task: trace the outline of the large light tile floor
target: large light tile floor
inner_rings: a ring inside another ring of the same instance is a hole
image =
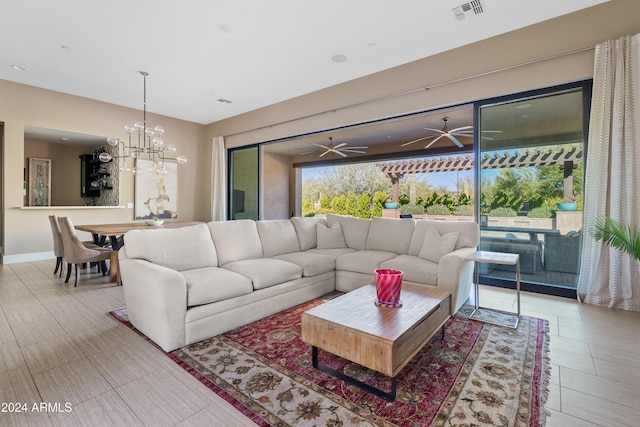
[[[254,425],[227,403],[186,373],[162,353],[142,338],[107,314],[109,310],[124,306],[123,290],[97,274],[82,277],[81,284],[76,288],[53,275],[54,261],[0,265],[0,403],[3,410],[14,409],[6,406],[11,403],[26,403],[27,413],[0,412],[0,425],[115,426],[145,425],[150,426],[176,425],[183,426],[233,426]],[[572,300],[522,293],[522,314],[545,318],[550,321],[552,373],[547,407],[549,411],[548,426],[637,426],[640,419],[640,358],[640,314],[583,305]],[[515,291],[482,287],[480,297],[482,305],[512,311],[515,305]],[[49,411],[33,412],[33,404],[49,403]]]

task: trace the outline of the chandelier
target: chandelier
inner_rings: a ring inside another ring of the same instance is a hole
[[[162,126],[158,125],[154,127],[147,127],[146,120],[146,78],[149,74],[144,71],[139,71],[143,78],[143,120],[135,122],[133,125],[129,124],[125,125],[124,129],[128,135],[126,142],[118,138],[109,137],[106,142],[116,150],[114,155],[107,152],[102,152],[99,156],[100,161],[107,163],[113,159],[124,159],[119,166],[120,171],[130,172],[137,175],[143,172],[137,163],[130,169],[127,159],[131,157],[135,159],[144,157],[152,162],[152,166],[148,169],[157,175],[165,175],[169,172],[165,165],[165,160],[174,160],[179,164],[183,164],[187,163],[187,158],[183,154],[176,157],[168,157],[166,153],[175,153],[177,149],[174,144],[165,145],[162,136],[165,130]]]

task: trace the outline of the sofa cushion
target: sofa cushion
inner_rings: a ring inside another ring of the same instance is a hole
[[[458,237],[459,232],[454,232],[448,233],[442,236],[440,234],[435,228],[431,227],[425,233],[423,245],[418,255],[421,258],[438,264],[440,260],[444,255],[453,251],[455,247]]]
[[[288,220],[265,220],[256,222],[256,223],[262,246],[264,257],[272,257],[283,254],[294,252],[299,252],[300,248],[296,231],[292,223]]]
[[[321,254],[325,255],[329,255],[335,258],[336,258],[344,254],[349,253],[356,252],[356,250],[351,248],[348,248],[344,247],[346,248],[330,249],[317,249],[319,248],[312,249],[306,252],[313,253]]]
[[[347,247],[359,250],[364,250],[366,246],[366,242],[371,222],[372,220],[353,217],[331,214],[327,214],[327,224],[330,228],[336,223],[340,223]]]
[[[381,263],[380,268],[389,269],[396,269],[403,272],[403,280],[432,285],[437,285],[438,281],[438,264],[432,262],[415,256],[407,255],[401,255]]]
[[[187,270],[204,267],[218,267],[218,258],[216,249],[205,224],[197,224],[192,226],[171,229],[154,227],[147,230],[130,230],[124,235],[127,251],[127,255],[131,258],[140,258],[159,265],[179,271]]]
[[[346,271],[368,274],[373,275],[376,269],[380,268],[381,263],[397,256],[397,254],[390,252],[362,250],[364,251],[356,251],[339,256],[336,260],[336,269]]]
[[[314,276],[331,271],[335,270],[335,256],[309,252],[292,252],[294,253],[283,254],[275,257],[275,258],[293,263],[301,267],[303,272],[303,276]]]
[[[328,227],[322,224],[317,224],[317,249],[334,249],[345,248],[347,247],[340,224],[336,222],[332,227]]]
[[[253,289],[261,289],[293,280],[298,279],[302,277],[302,267],[287,261],[270,258],[253,259],[237,261],[223,265],[222,267],[247,277],[252,281]]]
[[[408,252],[411,240],[414,230],[415,221],[410,219],[401,219],[377,217],[372,219],[366,242],[366,249],[370,250],[387,251],[399,254],[407,254]]]
[[[317,224],[321,224],[326,225],[327,223],[325,218],[321,217],[292,217],[290,219],[296,231],[299,243],[300,250],[305,251],[317,247]]]
[[[193,306],[211,303],[240,296],[251,293],[253,290],[251,280],[244,276],[222,268],[216,267],[207,267],[196,269],[182,271],[187,287],[187,306]]]
[[[445,221],[423,220],[416,220],[415,227],[408,253],[410,255],[417,256],[422,248],[424,241],[426,232],[428,228],[433,227],[442,235],[454,232],[459,233],[455,248],[456,250],[465,247],[477,247],[479,243],[480,235],[479,227],[477,223],[473,221]]]
[[[222,266],[231,262],[249,259],[262,258],[263,254],[262,245],[255,222],[252,220],[236,220],[234,221],[212,221],[207,224],[209,228],[212,238],[218,253],[218,264]]]

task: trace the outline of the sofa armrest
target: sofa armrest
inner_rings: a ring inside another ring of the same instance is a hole
[[[477,250],[474,248],[466,247],[458,249],[443,256],[438,265],[438,288],[450,292],[452,296],[452,310],[451,315],[455,314],[469,297],[472,289],[474,265],[473,261],[466,261],[465,257]]]
[[[185,321],[187,306],[187,289],[184,277],[180,272],[141,259],[127,258],[125,246],[119,250],[119,264],[128,316],[133,326],[159,345],[164,351],[170,351],[185,345],[186,341]]]

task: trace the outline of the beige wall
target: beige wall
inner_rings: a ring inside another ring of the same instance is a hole
[[[533,26],[375,74],[208,125],[205,137],[224,136],[227,149],[320,130],[412,112],[428,110],[591,78],[593,70],[594,46],[606,40],[640,32],[640,0],[615,0],[610,2]],[[295,192],[295,182],[290,183],[290,192]],[[580,52],[568,55],[562,55],[570,52]]]
[[[261,158],[262,162],[262,173],[261,190],[263,211],[260,218],[269,220],[276,219],[285,219],[290,217],[291,213],[289,209],[290,201],[290,180],[291,162],[290,157],[269,153],[263,149]]]
[[[134,183],[132,174],[122,174],[119,188],[121,208],[77,208],[73,209],[49,208],[39,208],[23,209],[23,194],[22,190],[24,159],[24,129],[26,125],[77,132],[86,134],[125,137],[123,125],[140,119],[143,112],[87,99],[0,80],[0,122],[4,123],[4,148],[2,170],[2,183],[4,191],[4,209],[2,213],[4,224],[4,250],[3,263],[44,258],[52,249],[51,233],[47,215],[52,214],[71,217],[74,223],[105,223],[133,221],[133,208],[127,207],[134,202]],[[210,193],[210,161],[205,157],[203,144],[204,126],[148,113],[147,122],[154,124],[161,124],[166,128],[165,140],[176,145],[180,154],[185,154],[189,160],[186,167],[179,167],[179,219],[208,221],[210,217],[209,206],[202,195]]]

